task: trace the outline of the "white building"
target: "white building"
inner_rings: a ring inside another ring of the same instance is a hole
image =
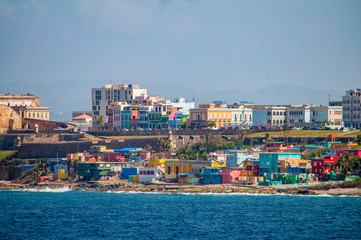
[[[138,84],[108,84],[101,88],[92,88],[92,111],[93,123],[99,119],[102,115],[104,121],[106,121],[107,112],[112,102],[126,102],[131,105],[136,97],[142,96],[147,97],[147,89],[140,88]]]
[[[286,124],[287,116],[287,106],[277,105],[257,105],[253,107],[253,124],[254,126],[275,127],[280,127]]]
[[[185,98],[175,98],[174,101],[169,103],[169,104],[173,105],[173,107],[180,109],[180,111],[184,114],[188,114],[190,113],[190,109],[194,109],[195,107],[195,102],[186,102]]]
[[[239,102],[241,103],[236,103],[228,105],[227,104],[227,108],[230,108],[232,113],[232,118],[231,123],[232,121],[232,126],[252,126],[253,122],[253,108],[254,104],[249,102]]]
[[[161,179],[164,175],[164,174],[160,169],[154,168],[141,168],[143,169],[139,169],[139,182],[142,183],[147,182],[151,182],[156,179],[156,180]]]
[[[361,127],[361,103],[360,105],[361,99],[361,89],[360,89],[355,90],[353,89],[351,90],[346,91],[346,95],[342,97],[343,114],[343,118],[344,126],[346,127],[360,129]]]

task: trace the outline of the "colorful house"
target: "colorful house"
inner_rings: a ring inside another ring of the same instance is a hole
[[[351,143],[331,143],[330,149],[332,150],[330,151],[345,150],[350,150],[351,148],[355,148],[357,147],[357,143],[355,143],[349,142]]]
[[[347,150],[343,149],[345,150],[336,150],[336,155],[339,156],[343,156],[345,154],[352,154],[350,155],[361,157],[361,149],[357,149]]]
[[[128,168],[124,167],[123,169],[122,167],[122,173],[121,171],[120,179],[128,179],[130,175],[131,176],[138,175],[138,169],[136,168]]]
[[[230,154],[226,155],[226,166],[228,167],[232,167],[243,166],[243,162],[247,160],[247,159],[250,160],[252,159],[252,155],[248,155],[247,151],[233,150]]]
[[[318,176],[319,181],[323,181],[324,179],[324,175],[327,174],[331,173],[331,167],[337,162],[338,158],[338,156],[325,156],[322,158],[315,158],[311,159],[312,171],[313,174],[317,174]],[[337,170],[335,167],[335,172],[337,172]]]
[[[49,163],[49,169],[54,172],[54,166],[56,165],[60,165],[64,164],[67,160],[67,158],[50,158],[48,159]]]
[[[63,172],[66,174],[68,174],[68,166],[66,165],[55,165],[54,168],[54,176],[57,177],[58,177],[59,170],[64,170]]]
[[[266,152],[284,152],[290,150],[288,149],[296,148],[297,146],[297,145],[292,143],[276,142],[270,142],[266,144],[265,148]]]
[[[186,160],[182,161],[167,161],[163,164],[165,164],[165,179],[168,180],[175,180],[179,178],[180,174],[196,174],[201,175],[201,169],[205,167],[211,167],[212,163],[211,161],[205,161],[189,160]]]
[[[124,163],[112,162],[86,162],[82,163],[79,163],[78,167],[79,175],[81,179],[86,181],[91,180],[98,180],[102,177],[112,175],[111,172],[116,172],[114,173],[120,172],[122,168],[122,167],[126,165]]]
[[[279,173],[281,168],[281,171],[287,171],[284,169],[288,168],[288,163],[293,162],[301,160],[301,153],[260,153],[259,156],[259,174],[262,175],[267,172],[268,177],[271,177],[272,172],[273,173]]]
[[[220,173],[220,174],[222,177],[222,183],[225,184],[229,184],[233,182],[231,181],[237,181],[240,179],[242,172],[246,169],[243,167],[224,167],[226,168],[222,168],[222,170]]]
[[[222,177],[220,174],[220,173],[222,170],[222,168],[218,167],[206,167],[202,169],[203,183],[206,184],[221,184],[222,182]]]
[[[148,167],[152,168],[157,167],[159,167],[164,168],[165,164],[163,164],[167,161],[179,161],[179,159],[150,159],[148,162]]]
[[[155,179],[161,179],[164,175],[164,173],[157,168],[141,168],[143,169],[139,169],[139,182],[142,183],[147,182],[151,182]]]

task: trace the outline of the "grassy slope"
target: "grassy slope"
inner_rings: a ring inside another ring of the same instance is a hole
[[[15,151],[9,151],[5,150],[7,151],[0,151],[0,160],[4,159],[8,156],[12,155],[17,152]]]

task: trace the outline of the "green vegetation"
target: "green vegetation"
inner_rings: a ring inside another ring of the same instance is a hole
[[[286,128],[286,130],[266,132],[256,132],[248,134],[254,137],[262,137],[266,135],[264,134],[269,134],[270,137],[284,137],[285,135],[285,133],[290,137],[294,136],[295,137],[317,136],[322,136],[327,137],[328,135],[335,134],[341,134],[342,132],[343,131],[327,130],[287,130]]]
[[[18,151],[10,151],[6,150],[4,151],[0,151],[0,160],[7,158],[9,156],[15,155],[14,154]]]
[[[316,149],[311,151],[308,153],[304,153],[302,156],[303,159],[308,159],[318,157],[320,157],[323,153],[327,152],[331,152],[332,151],[328,148],[319,148],[321,149]],[[304,146],[303,147],[304,149]]]
[[[98,125],[102,126],[104,123],[104,121],[103,116],[101,116],[94,122],[97,126]]]
[[[331,169],[338,169],[338,172],[344,175],[351,173],[359,173],[361,168],[361,158],[352,154],[352,152],[345,152],[341,157],[340,155],[334,166],[331,167]]]
[[[213,121],[208,121],[207,124],[207,126],[212,128],[216,126],[216,123]]]
[[[222,140],[219,136],[215,137],[212,135],[206,135],[206,141],[202,143],[197,143],[193,145],[189,145],[181,148],[176,151],[176,157],[180,159],[190,160],[194,160],[200,158],[198,157],[202,157],[206,159],[208,153],[213,152],[217,150],[224,149],[234,149],[236,148],[236,144],[232,141],[228,141]]]

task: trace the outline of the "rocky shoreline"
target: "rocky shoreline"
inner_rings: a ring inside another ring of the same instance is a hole
[[[150,184],[130,183],[124,181],[104,182],[79,182],[57,183],[49,183],[15,184],[10,182],[2,181],[0,184],[0,190],[47,190],[66,189],[73,190],[96,191],[107,192],[111,191],[118,192],[132,192],[155,193],[176,193],[199,194],[260,194],[283,194],[313,196],[321,195],[340,196],[356,196],[361,197],[361,188],[341,188],[317,189],[312,189],[312,187],[306,188],[282,188],[272,187],[250,186],[241,186],[224,184],[218,185],[193,185],[177,184],[155,183]]]

